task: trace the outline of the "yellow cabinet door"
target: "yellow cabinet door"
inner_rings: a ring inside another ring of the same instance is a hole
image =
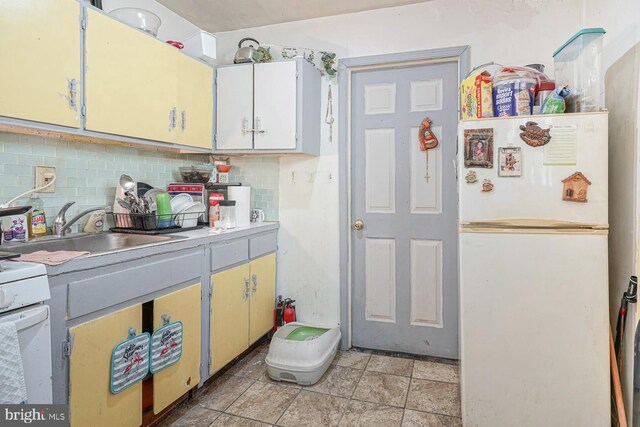
[[[249,287],[250,273],[249,264],[244,264],[237,267],[213,275],[211,279],[212,283],[211,318],[210,328],[211,332],[210,342],[211,365],[209,370],[212,375],[248,348],[249,336]]]
[[[129,328],[133,326],[138,334],[142,332],[142,306],[138,304],[83,324],[71,328],[72,344],[69,366],[70,373],[69,386],[70,420],[72,426],[82,427],[138,426],[142,424],[142,383],[140,382],[115,395],[110,393],[110,372],[112,352],[115,346],[127,338]]]
[[[97,11],[88,9],[85,51],[86,49],[86,128],[89,130],[165,142],[175,142],[178,134],[177,116],[178,112],[177,87],[177,52],[175,48]]]
[[[198,385],[200,378],[199,370],[200,366],[201,322],[201,285],[198,283],[154,300],[153,312],[154,320],[154,331],[164,325],[163,315],[169,315],[169,322],[181,321],[183,325],[182,354],[180,360],[173,365],[155,374],[153,381],[153,410],[155,415],[159,413],[191,389]]]
[[[81,70],[80,57],[80,4],[75,0],[59,0],[53,1],[31,0],[0,0],[0,56],[2,64],[0,68],[0,116],[4,116],[72,127],[80,127],[80,76]]]
[[[252,280],[251,287],[250,312],[250,318],[249,322],[250,326],[249,344],[253,344],[273,327],[275,299],[276,275],[276,254],[273,253],[254,260],[250,263]]]
[[[178,120],[180,131],[177,142],[183,145],[208,149],[212,149],[213,127],[213,68],[181,53],[178,57],[178,101],[179,105]]]

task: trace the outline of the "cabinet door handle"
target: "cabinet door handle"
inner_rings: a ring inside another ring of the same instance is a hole
[[[258,276],[254,274],[253,276],[252,274],[252,284],[253,282],[252,291],[252,295],[256,293],[257,289],[258,282],[257,277]]]
[[[174,107],[170,109],[169,120],[169,132],[170,132],[176,127],[177,123],[177,109],[178,108]]]
[[[248,300],[250,293],[250,283],[249,279],[245,278],[244,280],[245,284],[243,292],[243,300],[246,301]]]
[[[69,105],[74,111],[77,111],[77,88],[78,82],[74,77],[73,79],[69,79],[67,80],[68,84],[68,88],[69,96],[67,97]]]
[[[248,128],[248,119],[245,117],[243,117],[242,122],[242,129],[241,127],[242,134],[243,136],[250,132],[253,132],[253,130]]]
[[[255,129],[253,129],[253,132],[260,134],[264,134],[266,130],[262,130],[261,127],[261,120],[258,115],[255,118]]]
[[[181,128],[183,132],[186,128],[186,120],[187,114],[186,110],[182,110],[181,113]]]

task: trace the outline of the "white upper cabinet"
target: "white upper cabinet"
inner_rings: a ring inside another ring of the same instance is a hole
[[[253,149],[253,135],[251,131],[253,123],[253,67],[250,63],[231,67],[220,67],[217,72],[217,146],[217,150],[238,149]]]
[[[321,114],[320,109],[321,78],[319,72],[302,58],[292,60],[257,64],[247,64],[219,67],[217,71],[216,145],[216,152],[239,153],[301,153],[319,155]]]
[[[294,150],[296,146],[297,105],[296,98],[296,63],[292,61],[283,62],[256,64],[254,68],[254,149],[259,150],[287,149]]]

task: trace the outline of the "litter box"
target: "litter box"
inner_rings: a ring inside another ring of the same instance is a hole
[[[341,336],[339,326],[326,328],[294,322],[285,325],[276,332],[271,341],[268,354],[265,360],[270,378],[277,381],[295,382],[301,385],[311,385],[317,382],[328,369],[336,354]]]

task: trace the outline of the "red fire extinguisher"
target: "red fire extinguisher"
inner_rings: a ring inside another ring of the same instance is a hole
[[[293,322],[297,321],[296,320],[296,316],[295,305],[292,304],[296,302],[295,301],[288,298],[284,300],[283,320],[285,324]]]
[[[273,330],[276,331],[285,324],[296,321],[296,317],[295,306],[292,304],[296,301],[289,298],[286,298],[283,302],[282,296],[279,295],[276,302],[276,306],[274,310],[274,325]]]

